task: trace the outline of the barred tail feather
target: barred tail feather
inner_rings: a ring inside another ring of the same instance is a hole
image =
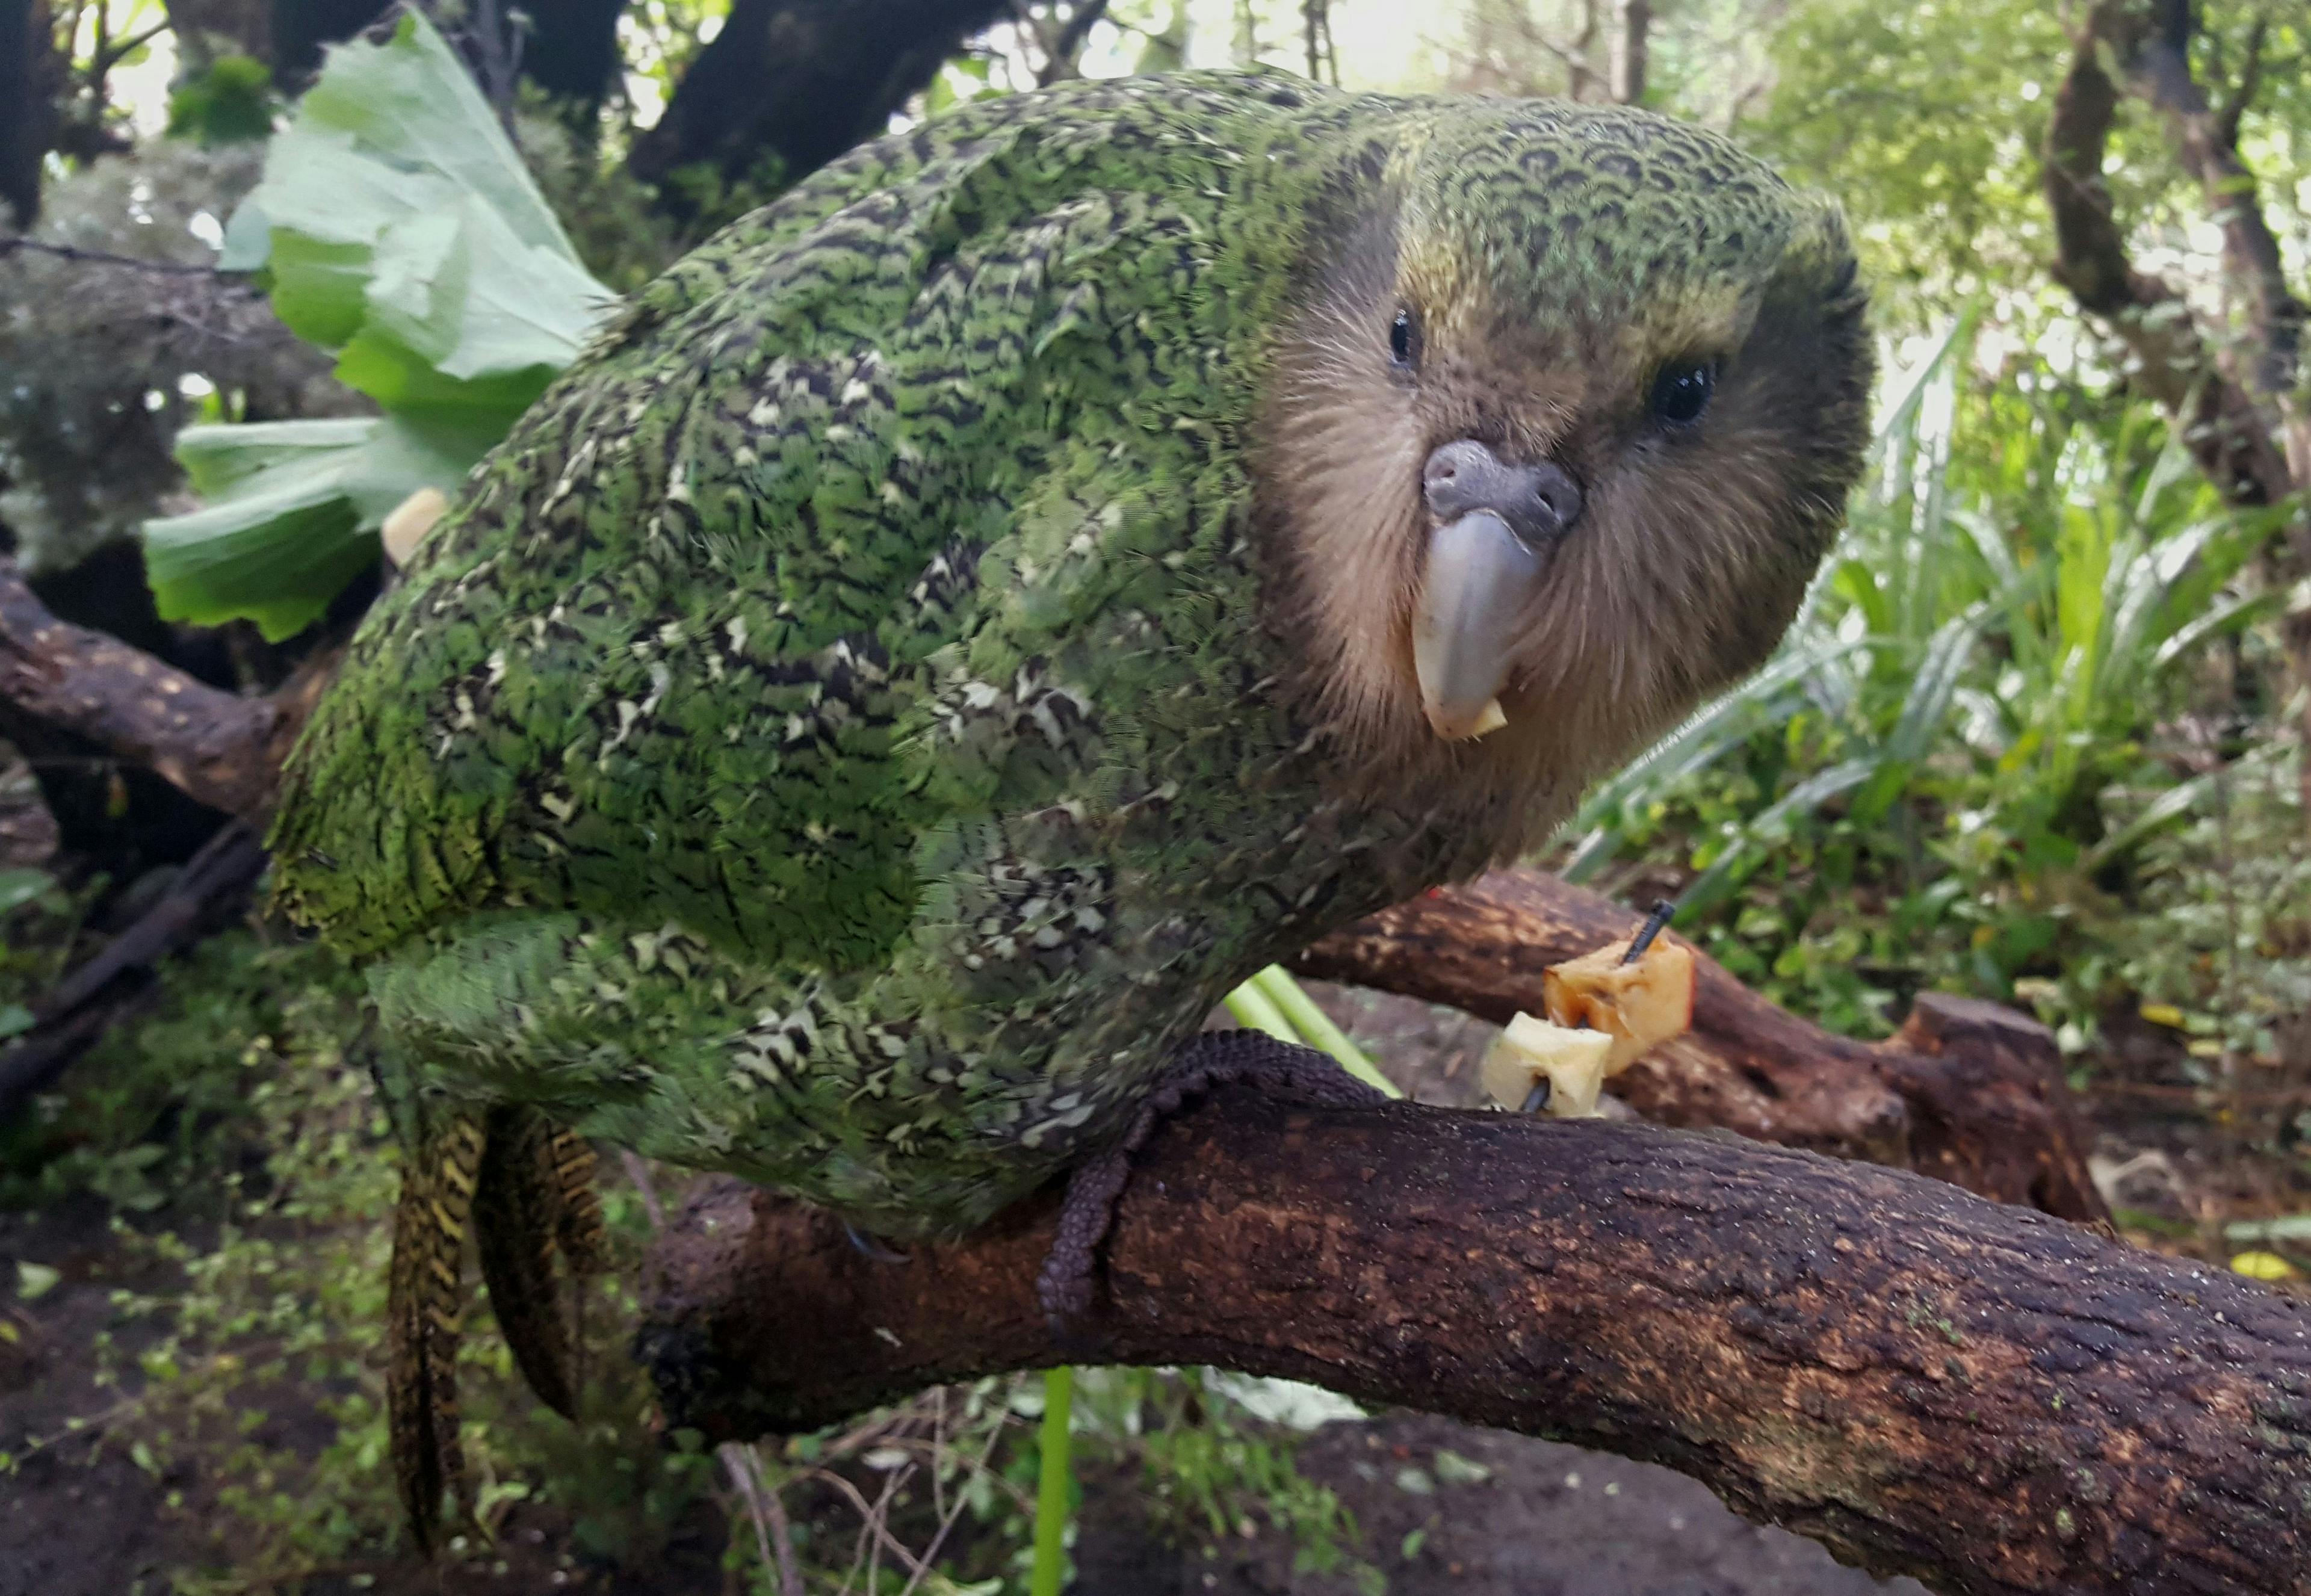
[[[540,1400],[567,1419],[576,1417],[576,1379],[554,1261],[566,1200],[549,1152],[556,1134],[533,1109],[507,1106],[491,1110],[487,1122],[487,1146],[480,1162],[474,1215],[478,1258],[494,1315],[521,1374]]]
[[[603,1273],[607,1268],[606,1239],[597,1186],[597,1159],[592,1145],[573,1131],[555,1126],[545,1134],[543,1151],[550,1182],[558,1197],[554,1210],[554,1238],[572,1274],[581,1279]]]
[[[421,1138],[406,1163],[394,1224],[393,1255],[388,1281],[388,1359],[387,1388],[390,1445],[397,1480],[414,1539],[429,1552],[438,1539],[443,1495],[450,1496],[461,1518],[473,1511],[459,1434],[457,1366],[466,1300],[464,1251],[485,1138],[480,1117],[460,1113],[437,1135]]]

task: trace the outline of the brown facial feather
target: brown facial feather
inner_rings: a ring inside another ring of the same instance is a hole
[[[1871,358],[1843,238],[1803,235],[1757,283],[1688,304],[1646,307],[1645,324],[1559,321],[1515,283],[1464,275],[1432,284],[1401,265],[1392,215],[1347,229],[1314,273],[1305,310],[1283,338],[1254,463],[1287,634],[1303,666],[1302,702],[1334,738],[1344,789],[1438,809],[1436,823],[1489,828],[1503,859],[1540,842],[1591,781],[1693,707],[1762,664],[1783,632],[1839,523],[1864,445]],[[1431,528],[1420,477],[1431,449],[1462,438],[1483,441],[1506,460],[1557,462],[1583,486],[1584,512],[1551,556],[1516,641],[1501,701],[1509,724],[1476,743],[1446,744],[1429,730],[1413,668],[1410,628]],[[1670,359],[1709,359],[1721,372],[1709,410],[1691,427],[1664,427],[1651,414],[1654,374]],[[1391,359],[1391,325],[1400,308],[1418,317],[1421,350],[1410,373]]]

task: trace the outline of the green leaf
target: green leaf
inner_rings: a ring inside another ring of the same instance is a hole
[[[390,41],[340,48],[269,152],[264,179],[250,197],[270,228],[275,310],[308,341],[348,351],[339,376],[390,406],[407,404],[413,370],[462,382],[519,377],[527,390],[513,400],[508,423],[550,374],[568,363],[615,300],[585,269],[455,54],[422,17],[406,14]]]
[[[423,428],[391,416],[187,428],[179,440],[179,454],[208,503],[201,510],[145,524],[146,573],[163,618],[207,625],[246,616],[272,641],[292,636],[320,615],[339,589],[378,558],[376,528],[409,492],[428,484],[451,493],[494,438],[486,426]]]
[[[54,1288],[61,1280],[60,1271],[53,1267],[20,1260],[17,1263],[18,1283],[17,1294],[20,1299],[28,1302],[36,1301]]]
[[[167,132],[172,136],[189,137],[205,146],[264,139],[272,131],[273,102],[270,68],[262,62],[245,55],[226,55],[216,59],[206,72],[182,83],[170,95]]]
[[[2311,1214],[2296,1214],[2268,1219],[2234,1222],[2226,1225],[2224,1233],[2227,1239],[2235,1241],[2311,1239]]]
[[[0,914],[4,914],[37,898],[51,887],[53,880],[45,871],[28,868],[0,870]]]
[[[406,14],[388,40],[339,48],[268,150],[264,179],[231,218],[224,259],[235,270],[264,269],[276,315],[303,339],[338,352],[338,377],[379,403],[383,418],[187,428],[177,449],[206,503],[199,511],[146,523],[147,574],[163,617],[210,625],[248,617],[275,641],[308,626],[377,555],[376,528],[410,493],[429,485],[449,494],[590,337],[615,298],[588,274],[457,56],[422,16]]]
[[[11,1003],[0,1007],[0,1039],[13,1037],[31,1029],[36,1022],[36,1017],[28,1007],[19,1003]]]

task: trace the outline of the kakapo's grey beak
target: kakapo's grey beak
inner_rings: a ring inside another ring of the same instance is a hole
[[[1577,519],[1583,501],[1579,485],[1556,464],[1505,465],[1483,443],[1463,439],[1441,446],[1430,455],[1424,471],[1424,495],[1432,527],[1413,627],[1415,666],[1425,711],[1435,734],[1451,741],[1478,737],[1504,723],[1497,698],[1507,678],[1515,632],[1556,545]]]

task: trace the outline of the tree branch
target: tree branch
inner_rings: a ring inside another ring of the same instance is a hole
[[[118,1016],[152,995],[154,972],[167,957],[239,917],[268,859],[258,837],[246,824],[229,822],[199,851],[150,910],[39,1000],[35,1027],[0,1051],[0,1121],[13,1113],[36,1094],[49,1088],[66,1068],[100,1038]]]
[[[1921,998],[1899,1037],[1874,1046],[1827,1033],[1758,996],[1699,951],[1693,1031],[1657,1049],[1614,1080],[1611,1089],[1645,1118],[1667,1125],[1723,1127],[1754,1138],[1920,1170],[1999,1200],[2027,1204],[2070,1219],[2105,1221],[2108,1215],[2088,1174],[2056,1051],[2044,1026],[1999,1007],[1932,993]],[[1538,871],[1515,868],[1397,906],[1321,939],[1295,964],[1299,973],[1408,995],[1504,1024],[1518,1011],[1542,1013],[1544,970],[1630,932],[1627,909]]]
[[[0,234],[0,260],[20,251],[36,253],[77,264],[100,265],[167,275],[187,275],[226,279],[228,275],[214,266],[152,261],[107,251],[58,244],[16,234]]]
[[[1559,1123],[1408,1105],[1307,1111],[1236,1090],[1165,1126],[1140,1157],[1107,1250],[1107,1291],[1060,1342],[1042,1321],[1033,1284],[1057,1213],[1047,1195],[962,1243],[918,1246],[904,1266],[868,1260],[830,1217],[726,1179],[696,1189],[650,1257],[639,1346],[674,1425],[719,1441],[817,1426],[929,1384],[1060,1363],[1201,1364],[1281,1377],[1663,1462],[1704,1479],[1745,1514],[1813,1535],[1843,1558],[1964,1593],[2298,1592],[2311,1581],[2311,1312],[2234,1276],[2134,1251],[2036,1213],[1985,1202],[1936,1181],[1727,1138],[1602,1121]]]
[[[1077,58],[1092,31],[1106,13],[1109,0],[1078,0],[1072,11],[1048,47],[1048,61],[1053,68],[1063,68],[1065,76],[1077,76]]]
[[[115,638],[57,620],[32,593],[13,560],[0,559],[0,693],[18,709],[154,772],[194,798],[231,815],[258,821],[268,812],[283,758],[333,660],[319,657],[274,694],[250,699],[216,689]]]
[[[1644,1116],[1664,1124],[1729,1128],[1756,1138],[1918,1169],[1984,1194],[2089,1222],[2108,1217],[2088,1175],[2055,1051],[2043,1027],[1998,1007],[1934,995],[1922,999],[1900,1037],[1875,1047],[1826,1033],[1759,997],[1699,954],[1695,1029],[1616,1077],[1615,1092]],[[268,814],[283,758],[334,667],[335,653],[324,650],[271,696],[247,699],[210,687],[139,650],[49,615],[11,563],[0,560],[0,694],[22,711],[157,772],[200,802],[256,822]],[[1545,966],[1587,952],[1630,929],[1626,909],[1539,872],[1512,869],[1399,906],[1326,938],[1296,961],[1301,972],[1441,1002],[1496,1022],[1541,1009]]]
[[[2246,49],[2246,59],[2232,91],[2217,114],[2214,136],[2221,147],[2236,152],[2243,117],[2260,91],[2267,38],[2269,17],[2258,14],[2251,25]]]
[[[663,186],[682,167],[711,162],[728,181],[743,180],[765,153],[775,158],[783,181],[791,183],[885,127],[889,118],[971,35],[1006,15],[1007,0],[735,0],[722,31],[691,62],[659,121],[636,140],[628,165],[637,178]]]

